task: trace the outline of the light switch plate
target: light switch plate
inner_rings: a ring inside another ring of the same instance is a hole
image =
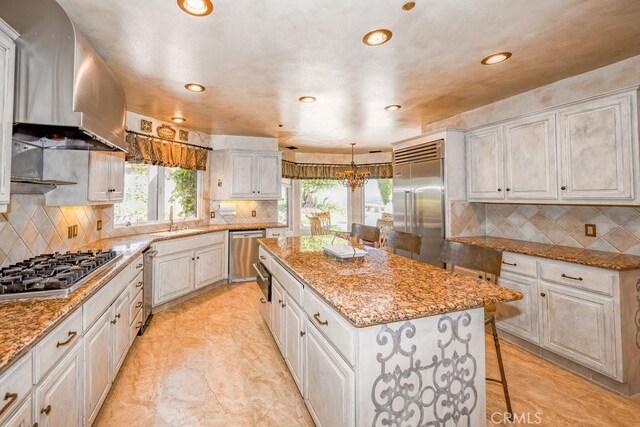
[[[595,224],[585,224],[585,236],[592,237],[596,237],[597,233],[596,226]]]
[[[97,223],[97,231],[101,231],[102,229],[103,224],[102,220],[98,220]]]
[[[73,237],[73,226],[68,226],[68,239],[74,238]]]
[[[73,225],[73,237],[77,237],[78,235],[78,225],[76,224],[77,225]]]
[[[252,217],[256,217],[257,213],[256,210],[252,210]]]
[[[210,218],[213,219],[216,217],[216,212],[214,211],[213,210],[210,214]]]

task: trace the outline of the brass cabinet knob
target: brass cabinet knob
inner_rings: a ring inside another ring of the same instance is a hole
[[[502,188],[498,188],[497,191],[500,192],[502,191]]]
[[[300,331],[300,337],[304,337],[302,336],[306,335],[306,332],[304,331]]]
[[[47,415],[49,415],[52,409],[51,405],[49,405],[45,408],[41,409],[40,413]]]
[[[512,190],[510,188],[506,188],[506,191],[509,192]]]
[[[546,295],[543,291],[540,295],[543,297],[547,296]]]
[[[566,190],[566,186],[561,186],[561,190]]]

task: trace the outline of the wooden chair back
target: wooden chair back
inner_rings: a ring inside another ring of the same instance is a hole
[[[416,234],[390,229],[386,233],[384,245],[388,248],[395,250],[402,250],[410,252],[414,254],[419,255],[421,251],[422,236]]]
[[[322,225],[320,218],[316,217],[309,217],[311,233],[312,236],[325,234]]]
[[[380,240],[380,230],[378,227],[365,225],[363,224],[353,223],[350,236],[361,241],[371,243],[378,247]]]
[[[446,264],[448,269],[454,270],[456,266],[469,269],[481,271],[491,274],[497,277],[500,275],[502,262],[502,250],[468,245],[461,243],[444,240],[442,244],[440,257],[442,262]]]
[[[330,212],[320,212],[315,216],[320,219],[321,225],[324,230],[326,230],[330,228],[331,224],[331,216]]]

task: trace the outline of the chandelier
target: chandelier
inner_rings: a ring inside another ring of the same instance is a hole
[[[352,149],[352,160],[350,165],[344,168],[344,170],[340,170],[336,172],[336,177],[341,180],[343,185],[349,188],[353,191],[357,188],[362,186],[367,183],[370,173],[367,169],[358,168],[354,160],[354,149],[355,143],[351,143]]]

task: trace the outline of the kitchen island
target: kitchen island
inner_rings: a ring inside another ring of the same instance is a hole
[[[368,247],[364,259],[343,262],[325,255],[321,247],[333,239],[327,236],[261,239],[261,261],[273,275],[270,313],[265,318],[317,425],[323,426],[420,425],[485,425],[485,358],[483,305],[522,299],[521,293]]]

